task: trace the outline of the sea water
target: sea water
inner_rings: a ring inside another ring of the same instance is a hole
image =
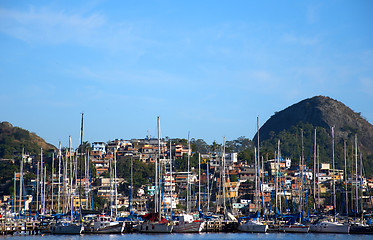
[[[19,235],[13,236],[9,235],[5,236],[0,236],[0,240],[223,240],[227,239],[238,240],[298,240],[302,239],[309,240],[366,240],[373,240],[373,235],[362,235],[340,234],[329,234],[309,233],[305,234],[287,233],[211,233],[187,234],[146,234],[134,233],[132,234],[116,234],[94,235],[90,234],[80,235]]]

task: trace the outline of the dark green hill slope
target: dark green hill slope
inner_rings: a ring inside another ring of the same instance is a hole
[[[40,147],[47,151],[51,150],[56,148],[52,145],[47,143],[40,137],[35,134],[21,128],[17,127],[13,127],[11,123],[5,122],[0,122],[0,158],[4,158],[13,159],[14,155],[18,155],[22,152],[22,148],[24,148],[26,153],[33,155],[40,154]]]
[[[301,154],[301,131],[303,131],[304,149],[304,156],[306,160],[313,157],[313,149],[314,129],[317,128],[317,144],[320,148],[320,157],[322,162],[330,162],[332,150],[331,147],[331,127],[335,126],[336,159],[338,167],[344,164],[344,156],[343,145],[346,140],[348,160],[352,158],[352,147],[356,134],[358,141],[359,154],[361,151],[366,171],[373,174],[373,167],[371,168],[373,161],[373,126],[358,113],[355,112],[340,102],[331,98],[323,96],[315,96],[304,100],[276,113],[260,128],[260,140],[263,153],[272,155],[277,148],[277,142],[279,138],[281,142],[281,151],[284,156],[298,160]],[[257,142],[257,134],[252,141]],[[312,165],[312,160],[309,164]]]

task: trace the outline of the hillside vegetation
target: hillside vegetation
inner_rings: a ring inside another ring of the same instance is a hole
[[[367,174],[372,175],[373,171],[372,162],[373,164],[373,126],[361,116],[361,114],[355,112],[340,102],[328,97],[321,96],[317,96],[312,98],[306,99],[274,114],[260,129],[261,152],[266,156],[273,157],[277,147],[278,139],[281,142],[280,147],[282,156],[291,158],[294,160],[300,160],[302,149],[302,130],[303,132],[303,154],[306,161],[308,160],[309,165],[313,166],[314,130],[316,128],[317,141],[320,151],[320,161],[330,163],[332,159],[332,146],[331,129],[334,125],[335,139],[335,153],[336,167],[340,168],[344,168],[344,142],[346,142],[347,150],[347,161],[349,166],[354,158],[354,152],[353,148],[356,134],[358,143],[359,161],[361,152],[364,168]],[[253,141],[257,142],[257,135],[255,135]]]
[[[0,122],[0,158],[12,159],[15,155],[19,156],[23,148],[25,149],[25,152],[31,155],[35,155],[40,154],[40,147],[47,151],[56,148],[52,145],[47,143],[41,138],[35,134],[21,128],[17,127],[13,127],[11,123],[5,122]]]

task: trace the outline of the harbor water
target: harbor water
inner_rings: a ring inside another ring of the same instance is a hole
[[[340,234],[330,234],[310,233],[306,234],[272,233],[259,234],[247,233],[211,233],[189,234],[143,234],[135,233],[133,234],[126,234],[116,235],[112,234],[104,235],[28,235],[0,236],[0,240],[103,240],[101,239],[110,240],[165,240],[163,239],[172,240],[231,240],[279,240],[296,240],[300,239],[315,240],[364,240],[373,239],[373,235],[362,235]]]

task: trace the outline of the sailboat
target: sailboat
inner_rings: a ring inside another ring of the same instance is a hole
[[[84,227],[81,220],[81,212],[82,204],[81,206],[80,194],[79,196],[79,206],[80,204],[79,211],[80,211],[79,216],[79,221],[74,221],[73,214],[73,209],[70,209],[71,214],[70,219],[66,218],[60,219],[50,226],[50,230],[52,234],[80,234],[84,231]],[[82,113],[81,126],[81,134],[80,138],[81,142],[80,147],[81,145],[81,155],[83,155],[83,148],[82,150],[83,142],[83,125],[84,113]],[[66,184],[67,172],[67,164],[65,165],[64,176],[64,184]],[[69,154],[71,155],[71,149]],[[81,172],[82,170],[82,165],[81,167]]]
[[[155,163],[155,183],[154,208],[155,212],[144,215],[141,217],[145,220],[137,225],[137,231],[145,233],[171,233],[173,229],[173,223],[161,216],[161,191],[160,193],[161,186],[160,162],[161,158],[160,135],[160,120],[158,116],[157,120],[158,132],[158,158]],[[159,172],[159,178],[157,177]]]
[[[265,223],[259,220],[259,212],[257,212],[257,217],[255,218],[246,220],[246,222],[242,222],[238,227],[238,230],[243,232],[260,233],[266,233],[268,230],[269,226]],[[255,193],[256,207],[258,203],[257,199],[258,193],[258,181],[261,186],[261,183],[259,173],[259,165],[260,167],[259,161],[260,157],[259,148],[259,117],[257,117],[257,129],[258,147],[258,152],[256,147],[255,149]],[[262,198],[262,202],[263,214],[265,211],[263,202]]]
[[[339,222],[336,221],[335,211],[336,207],[335,186],[335,177],[334,150],[334,127],[332,127],[332,151],[333,177],[332,175],[333,181],[333,208],[334,212],[333,221],[323,220],[325,221],[317,221],[310,225],[310,230],[311,232],[332,233],[349,233],[350,228],[349,224],[343,224]]]
[[[260,233],[266,233],[268,230],[268,225],[257,219],[250,219],[243,223],[238,226],[238,230],[243,232]]]
[[[50,226],[50,232],[53,234],[80,234],[83,232],[84,228],[82,224],[81,223],[77,223],[67,219],[62,219],[64,220],[60,220]]]

